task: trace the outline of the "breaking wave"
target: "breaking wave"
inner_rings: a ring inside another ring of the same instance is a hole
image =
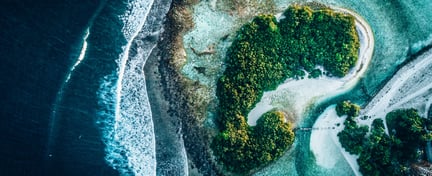
[[[117,170],[123,175],[156,175],[156,167],[155,138],[151,110],[147,94],[145,79],[143,68],[148,56],[156,45],[147,46],[140,42],[141,37],[140,33],[146,21],[152,5],[154,1],[134,1],[129,3],[125,14],[120,17],[124,24],[122,32],[127,42],[122,48],[122,52],[116,61],[117,65],[117,70],[113,73],[104,77],[101,82],[98,94],[100,107],[104,107],[99,112],[99,123],[103,128],[103,140],[106,145],[105,151],[106,155],[105,159],[113,168]],[[131,47],[135,53],[130,57]]]

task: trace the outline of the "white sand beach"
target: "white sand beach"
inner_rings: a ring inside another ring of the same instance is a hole
[[[358,122],[361,124],[370,126],[373,120],[377,118],[382,118],[385,122],[385,115],[390,112],[397,109],[401,109],[414,108],[418,110],[420,116],[426,118],[432,102],[432,49],[424,53],[400,69],[387,83],[364,109],[360,113],[361,116],[370,116],[369,120],[365,120]]]
[[[357,160],[358,156],[352,155],[345,151],[342,147],[339,141],[337,134],[344,129],[344,123],[346,116],[342,117],[338,117],[335,108],[335,104],[327,108],[318,118],[312,128],[317,130],[312,130],[310,141],[310,148],[313,154],[315,155],[316,163],[322,167],[327,168],[333,168],[337,161],[341,158],[336,158],[335,152],[340,152],[342,155],[344,160],[349,164],[353,171],[354,175],[361,175],[359,171],[359,167],[356,160]]]

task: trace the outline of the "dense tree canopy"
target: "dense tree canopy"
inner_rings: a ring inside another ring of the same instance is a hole
[[[357,117],[359,114],[360,108],[361,107],[349,101],[343,101],[338,103],[337,102],[336,109],[337,115],[340,116],[346,115],[350,117]]]
[[[390,134],[388,136],[385,132],[385,127],[382,119],[374,119],[370,133],[367,137],[363,131],[363,130],[353,128],[355,122],[349,116],[345,123],[346,126],[344,130],[338,134],[342,146],[349,152],[353,154],[359,154],[358,162],[360,167],[360,172],[364,175],[380,176],[393,175],[410,175],[410,164],[417,161],[421,156],[419,152],[423,150],[426,142],[431,140],[432,138],[430,133],[426,131],[426,126],[431,123],[425,118],[421,118],[415,109],[405,109],[401,110],[396,110],[387,114],[386,119],[387,126]],[[355,136],[355,135],[361,133],[362,135]],[[355,137],[354,138],[346,137],[347,136]]]
[[[212,143],[212,147],[216,155],[219,156],[219,160],[224,163],[227,169],[230,170],[241,173],[246,172],[252,169],[268,163],[281,156],[289,146],[290,147],[294,140],[294,135],[290,123],[285,123],[285,118],[282,112],[272,111],[266,113],[257,121],[257,125],[251,129],[244,120],[244,117],[237,117],[240,122],[238,128],[230,123],[227,125],[227,129],[217,135]]]
[[[388,113],[386,117],[387,125],[390,135],[397,139],[397,144],[394,149],[403,152],[399,153],[395,153],[401,160],[408,161],[412,161],[418,158],[417,149],[424,145],[426,141],[431,140],[431,134],[426,131],[426,127],[428,119],[420,117],[415,109],[406,109],[402,110],[398,110]]]
[[[319,77],[322,72],[317,66],[322,65],[329,75],[341,77],[345,75],[357,60],[359,45],[358,37],[355,28],[353,17],[341,13],[337,13],[325,8],[318,10],[313,10],[306,6],[293,5],[284,12],[285,17],[278,22],[273,15],[259,15],[250,22],[242,26],[227,53],[226,63],[227,67],[223,75],[219,80],[217,86],[217,94],[219,101],[218,121],[221,131],[215,138],[212,144],[213,150],[217,158],[227,169],[235,172],[244,173],[252,169],[266,164],[280,157],[292,144],[294,140],[294,135],[289,124],[285,122],[283,113],[276,111],[268,112],[257,121],[257,126],[253,127],[248,126],[246,118],[248,114],[261,98],[264,91],[272,90],[286,79],[291,77],[300,78],[305,76],[305,71],[310,73],[309,77]]]
[[[360,171],[365,175],[379,176],[382,175],[401,175],[406,169],[397,159],[394,155],[391,150],[394,145],[394,139],[385,134],[384,124],[382,119],[375,119],[372,124],[371,135],[365,140],[364,149],[359,156],[358,161],[360,167]]]
[[[368,127],[366,126],[358,126],[356,122],[354,121],[353,117],[348,116],[344,123],[345,127],[338,135],[340,141],[342,146],[347,151],[351,154],[360,154],[360,153],[363,149],[363,145],[364,139],[368,131]]]
[[[264,150],[262,151],[256,152],[256,156],[259,161],[263,161],[265,165],[266,164],[277,158],[281,156],[286,148],[287,148],[293,143],[294,139],[294,134],[289,123],[285,123],[285,119],[283,114],[281,112],[277,112],[273,111],[265,114],[257,121],[257,125],[254,128],[254,133],[256,141],[257,147],[264,147],[259,150]]]
[[[353,17],[342,13],[338,13],[326,8],[314,11],[310,8],[306,6],[292,6],[286,10],[283,14],[285,18],[281,19],[279,24],[282,37],[281,44],[280,57],[286,62],[287,66],[294,74],[294,76],[299,76],[298,73],[303,69],[310,73],[317,73],[316,68],[317,65],[322,65],[327,72],[331,75],[341,77],[347,74],[350,68],[354,66],[358,58],[359,45],[359,39],[355,27],[355,21]]]

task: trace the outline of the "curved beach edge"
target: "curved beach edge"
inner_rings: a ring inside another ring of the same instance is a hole
[[[346,117],[342,118],[338,117],[335,110],[335,106],[330,106],[318,117],[313,126],[314,129],[321,129],[319,130],[313,130],[310,139],[310,148],[316,159],[317,164],[326,168],[332,168],[337,161],[337,159],[333,157],[333,151],[339,151],[340,153],[349,165],[355,175],[362,175],[359,171],[359,166],[356,160],[357,160],[358,156],[350,155],[342,146],[338,138],[337,134],[344,129],[343,123]],[[346,77],[342,78],[345,82],[344,85],[345,89],[339,93],[345,92],[354,86],[367,69],[368,65],[369,65],[373,55],[374,43],[374,39],[373,32],[370,26],[366,21],[366,20],[356,13],[350,10],[338,7],[330,7],[335,10],[354,16],[356,21],[356,28],[359,34],[360,44],[359,60],[355,66]],[[322,147],[331,145],[333,147]]]

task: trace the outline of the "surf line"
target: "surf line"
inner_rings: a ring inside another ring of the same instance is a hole
[[[90,33],[89,30],[89,28],[88,27],[85,31],[85,33],[83,39],[83,45],[80,54],[77,59],[77,60],[73,66],[71,68],[67,76],[65,82],[64,80],[64,85],[68,83],[70,79],[72,74],[75,69],[81,62],[84,58],[86,53],[88,43],[87,42],[88,37]]]
[[[115,91],[114,124],[113,128],[111,132],[115,136],[122,134],[117,134],[116,130],[123,130],[118,125],[122,121],[124,117],[122,105],[123,87],[124,82],[127,86],[127,80],[124,80],[127,64],[129,60],[129,53],[131,49],[133,41],[138,37],[146,22],[149,14],[152,8],[154,1],[148,2],[139,2],[135,1],[129,5],[132,5],[131,10],[122,17],[124,21],[125,25],[122,30],[123,34],[127,40],[127,44],[122,47],[124,52],[119,55],[119,59],[117,61],[118,66],[117,77],[118,78],[115,84]],[[143,170],[136,164],[140,164],[130,160],[130,156],[126,158],[127,168],[137,175],[156,175],[156,161],[148,165],[144,166]],[[150,158],[155,158],[155,139],[153,127],[150,128],[152,134],[149,146],[151,154]],[[110,142],[119,142],[118,147],[123,147],[128,152],[132,150],[131,146],[124,143],[120,141],[115,141],[117,137],[114,137],[114,141]],[[137,19],[141,19],[138,22]],[[151,111],[149,108],[150,113],[151,115]],[[144,3],[146,4],[139,4]]]
[[[79,64],[84,60],[87,48],[88,45],[87,40],[90,34],[90,30],[96,18],[100,13],[105,6],[107,1],[108,0],[103,0],[97,8],[95,12],[91,17],[88,22],[86,30],[84,31],[83,42],[81,50],[79,56],[78,56],[76,61],[69,71],[65,79],[61,85],[59,90],[57,93],[53,106],[48,126],[48,138],[46,148],[46,152],[45,156],[49,159],[53,156],[51,149],[51,148],[55,141],[54,136],[56,130],[55,126],[58,120],[57,118],[58,114],[57,113],[59,108],[59,104],[60,104],[63,98],[64,90],[68,83],[72,75],[72,74]]]

